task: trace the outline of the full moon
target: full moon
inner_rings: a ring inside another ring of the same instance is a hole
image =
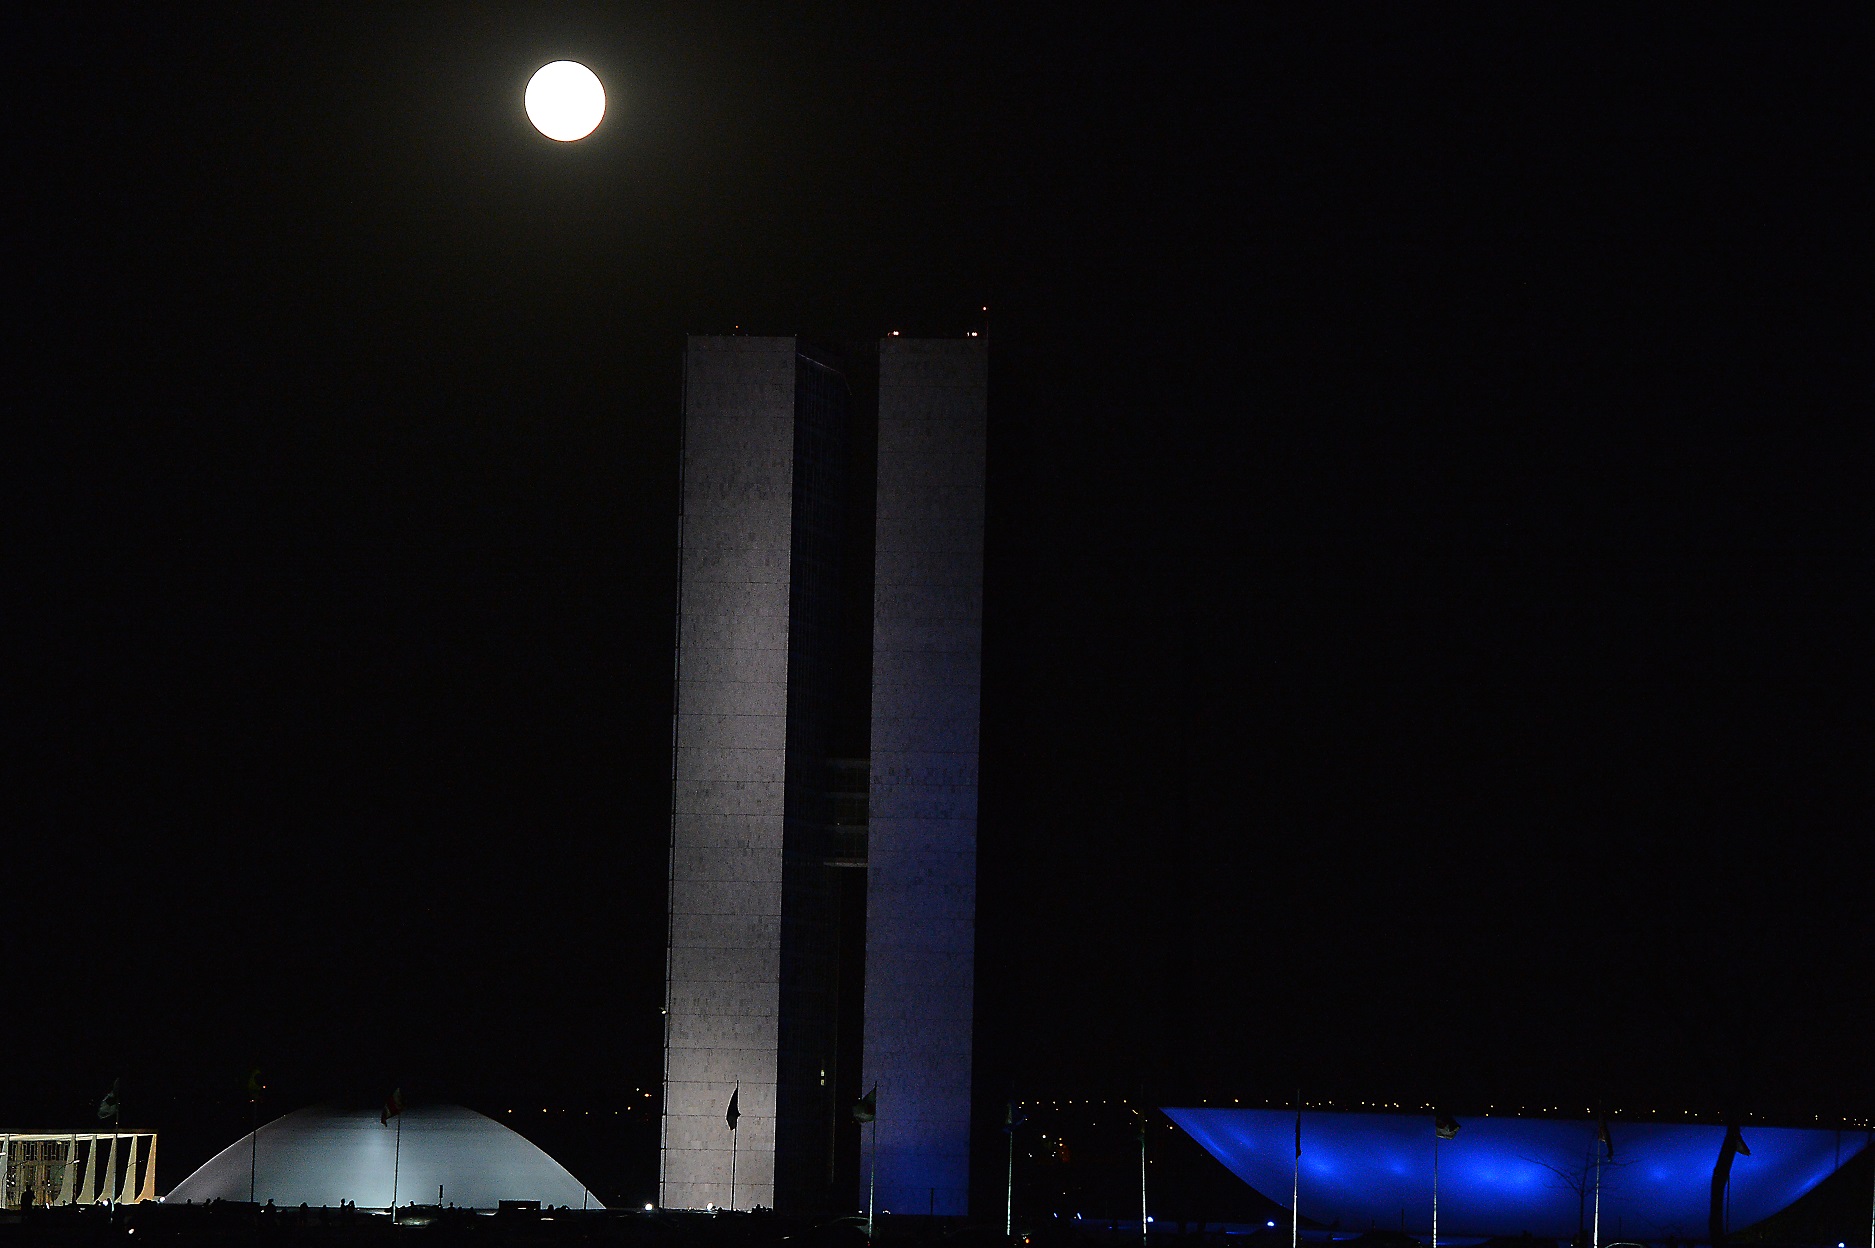
[[[605,105],[604,90],[598,78],[585,66],[573,61],[557,61],[541,67],[529,81],[525,94],[525,109],[531,121],[542,134],[557,141],[570,142],[584,138],[597,127],[604,115]]]

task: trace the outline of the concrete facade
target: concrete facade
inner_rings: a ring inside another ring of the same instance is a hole
[[[735,1206],[773,1205],[781,984],[781,945],[796,344],[792,338],[692,337],[687,347],[667,969],[666,1048],[660,1204],[681,1209],[731,1205],[731,1144],[735,1144]],[[741,1119],[733,1142],[724,1113],[739,1080]]]
[[[889,338],[881,343],[879,397],[863,1084],[878,1087],[876,1202],[895,1213],[961,1216],[968,1212],[974,969],[976,840],[988,355],[982,339],[920,340]]]

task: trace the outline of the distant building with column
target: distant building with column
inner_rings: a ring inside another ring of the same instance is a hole
[[[963,1214],[968,1190],[986,362],[983,340],[888,339],[879,346],[876,407],[854,396],[871,371],[795,338],[692,337],[686,347],[666,1013],[666,1058],[660,1201],[667,1207],[850,1208],[864,1161],[848,1108],[864,1087],[879,1086],[877,1185],[882,1208]],[[742,1112],[733,1136],[725,1115],[732,1094]]]
[[[86,1129],[81,1131],[61,1132],[0,1130],[0,1210],[16,1210],[28,1203],[42,1207],[53,1206],[142,1203],[157,1200],[155,1163],[157,1134],[152,1131]]]

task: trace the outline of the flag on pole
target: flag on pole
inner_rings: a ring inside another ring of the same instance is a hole
[[[101,1120],[117,1121],[119,1117],[121,1108],[118,1094],[121,1080],[114,1080],[111,1090],[100,1100],[96,1116]]]
[[[1750,1156],[1750,1151],[1743,1138],[1739,1127],[1735,1124],[1729,1124],[1728,1129],[1728,1142],[1732,1145],[1735,1152],[1740,1155]]]
[[[1294,1142],[1295,1156],[1299,1159],[1302,1154],[1302,1116],[1299,1101],[1295,1119]]]
[[[1026,1123],[1027,1118],[1016,1102],[1012,1100],[1007,1103],[1005,1122],[1003,1129],[1006,1133],[1013,1134],[1015,1129]]]
[[[1609,1160],[1613,1160],[1615,1152],[1609,1126],[1604,1116],[1598,1123],[1597,1139],[1604,1149]]]
[[[250,1070],[245,1081],[245,1092],[250,1101],[257,1102],[262,1099],[265,1086],[261,1079],[261,1068],[255,1067]]]
[[[391,1118],[400,1115],[404,1109],[404,1099],[401,1092],[401,1088],[396,1088],[386,1099],[380,1113],[380,1119],[381,1125],[388,1125]]]
[[[739,1108],[739,1081],[732,1091],[732,1095],[727,1105],[726,1112],[726,1120],[728,1127],[732,1132],[736,1130],[741,1112]]]
[[[1435,1128],[1438,1138],[1444,1140],[1454,1139],[1459,1132],[1461,1126],[1454,1118],[1444,1113],[1438,1113],[1435,1118]]]
[[[877,1116],[877,1085],[852,1106],[852,1115],[855,1121],[861,1123],[874,1122]]]

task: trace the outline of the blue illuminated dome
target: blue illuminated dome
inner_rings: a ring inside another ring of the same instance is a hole
[[[1466,1117],[1456,1138],[1438,1142],[1440,1236],[1519,1235],[1567,1238],[1582,1228],[1586,1203],[1578,1196],[1586,1177],[1591,1193],[1597,1126],[1589,1120]],[[1302,1218],[1350,1230],[1429,1231],[1432,1211],[1434,1120],[1430,1114],[1306,1112],[1302,1115],[1299,1210]],[[1614,1157],[1602,1170],[1601,1213],[1603,1240],[1706,1239],[1711,1175],[1726,1132],[1720,1125],[1613,1122]],[[1864,1141],[1841,1139],[1835,1130],[1747,1127],[1743,1133],[1751,1153],[1736,1157],[1731,1173],[1730,1223],[1739,1230],[1789,1206],[1858,1152]],[[1168,1108],[1166,1115],[1248,1185],[1286,1206],[1296,1162],[1294,1111]]]
[[[501,1199],[538,1200],[544,1205],[602,1208],[573,1176],[536,1145],[491,1118],[457,1105],[409,1106],[392,1125],[381,1125],[378,1110],[316,1106],[290,1113],[235,1141],[176,1186],[165,1198],[166,1203],[249,1200],[251,1166],[255,1200],[282,1206],[336,1206],[346,1200],[366,1208],[392,1205],[394,1166],[397,1204],[435,1202],[441,1185],[443,1202],[471,1208],[494,1208]]]

